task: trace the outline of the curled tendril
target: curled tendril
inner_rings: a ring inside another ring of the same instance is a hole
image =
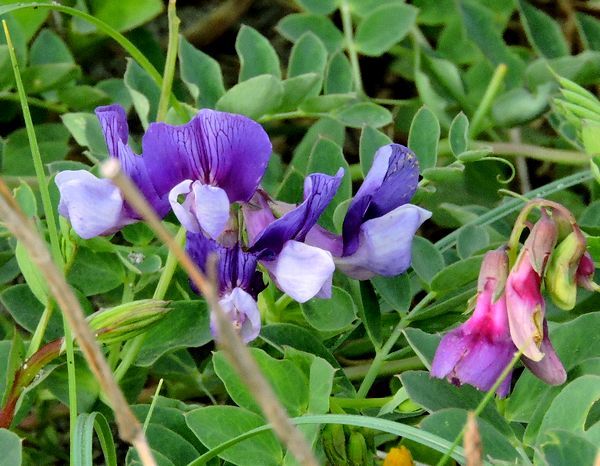
[[[505,179],[501,179],[501,175],[497,175],[497,180],[502,184],[508,184],[514,179],[516,174],[516,170],[513,164],[509,161],[503,158],[494,156],[487,156],[475,162],[494,160],[503,163],[511,168],[511,175]]]

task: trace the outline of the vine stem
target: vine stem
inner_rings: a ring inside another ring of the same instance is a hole
[[[163,76],[159,103],[158,107],[156,121],[164,121],[166,117],[170,100],[175,70],[179,40],[179,29],[180,21],[176,14],[176,0],[169,0],[168,9],[168,27],[169,31],[167,53]]]
[[[350,6],[347,0],[342,0],[340,6],[340,11],[342,20],[343,30],[346,42],[346,48],[348,52],[351,64],[356,93],[360,96],[364,96],[364,91],[360,67],[356,47],[353,36],[353,27]]]
[[[505,368],[496,381],[481,401],[473,412],[474,416],[477,417],[481,414],[489,402],[493,397],[496,391],[503,381],[510,373],[522,355],[522,350],[515,353],[513,358]],[[452,455],[455,449],[459,444],[461,442],[466,430],[467,425],[466,423],[461,431],[457,436],[451,446],[437,464],[437,466],[444,466]]]
[[[495,70],[482,99],[473,116],[471,122],[469,134],[471,138],[475,138],[480,133],[483,120],[489,111],[495,97],[499,91],[508,70],[508,67],[504,64],[499,64]]]

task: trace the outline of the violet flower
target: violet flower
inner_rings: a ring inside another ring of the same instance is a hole
[[[186,249],[193,261],[206,273],[207,260],[210,254],[216,254],[217,258],[219,294],[219,302],[223,310],[231,320],[234,327],[239,333],[245,344],[253,340],[259,335],[261,325],[261,319],[256,300],[258,294],[265,288],[261,274],[257,270],[257,255],[243,251],[238,241],[229,247],[221,245],[207,237],[202,233],[187,232]],[[213,315],[211,314],[210,328],[214,337],[218,338],[217,326]],[[194,288],[195,293],[199,291]]]
[[[307,243],[328,250],[333,254],[336,266],[350,277],[362,280],[371,278],[375,275],[394,276],[402,273],[407,270],[411,263],[412,240],[417,230],[424,221],[431,217],[431,212],[408,203],[416,191],[418,183],[419,171],[417,159],[410,150],[400,144],[389,144],[378,149],[371,168],[350,204],[344,220],[341,236],[335,235],[318,226],[311,230],[307,237]]]
[[[508,270],[508,260],[505,251],[491,251],[486,254],[481,270],[475,309],[471,317],[462,325],[446,334],[438,347],[432,364],[431,375],[438,378],[445,378],[455,385],[466,383],[485,391],[490,389],[512,359],[516,350],[510,335],[506,307],[506,299],[502,291]],[[510,373],[497,389],[497,394],[503,398],[508,394],[511,382]]]
[[[55,178],[60,194],[60,200],[58,208],[60,215],[70,220],[72,227],[79,236],[85,239],[113,233],[124,226],[139,221],[140,217],[125,201],[118,188],[109,180],[97,178],[86,170],[67,170],[57,174]],[[161,217],[169,211],[168,190],[161,189],[160,182],[165,170],[149,170],[145,163],[145,158],[135,154],[128,144],[128,125],[124,109],[119,104],[96,108],[96,114],[100,121],[110,156],[118,159],[124,172],[129,176]]]
[[[284,214],[276,219],[268,203],[268,196],[260,190],[249,203],[242,206],[250,245],[249,251],[257,255],[279,288],[295,300],[302,303],[316,296],[323,297],[331,297],[331,283],[335,265],[330,252],[304,243],[306,236],[335,195],[344,175],[341,168],[335,176],[316,173],[308,176],[304,184],[304,201],[298,206],[288,205]]]
[[[196,233],[202,231],[215,240],[223,231],[229,218],[231,203],[248,201],[254,194],[265,172],[272,149],[268,136],[259,124],[244,116],[203,109],[188,123],[179,127],[157,122],[149,126],[143,141],[145,162],[149,170],[163,172],[158,188],[169,192],[169,201],[176,216],[187,230]],[[183,203],[179,202],[179,196],[184,196]]]

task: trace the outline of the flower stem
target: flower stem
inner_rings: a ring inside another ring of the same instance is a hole
[[[509,68],[504,64],[500,64],[496,68],[479,106],[472,117],[469,134],[470,138],[475,138],[481,131],[483,120],[488,113],[493,103],[495,97],[500,89],[506,74]]]
[[[127,344],[123,350],[123,354],[121,362],[114,373],[115,380],[120,381],[137,358],[142,347],[145,337],[145,332],[132,340]],[[177,267],[177,259],[170,250],[152,299],[162,300],[165,296],[174,274]],[[177,233],[175,240],[180,246],[184,243],[186,232],[182,226]]]
[[[347,0],[341,0],[340,10],[344,33],[346,41],[346,48],[350,59],[355,87],[355,90],[358,96],[364,96],[364,91],[360,67],[356,47],[353,36],[353,29],[351,13],[349,4]]]
[[[170,0],[168,6],[168,18],[169,32],[167,53],[162,82],[160,97],[156,120],[159,121],[164,121],[166,117],[172,92],[172,87],[176,64],[179,39],[179,29],[180,21],[176,14],[176,0]]]
[[[377,351],[369,369],[366,374],[360,386],[356,396],[358,398],[365,398],[376,378],[383,364],[388,356],[394,345],[397,341],[405,327],[409,325],[410,321],[410,317],[405,317],[400,319],[400,320],[392,332],[385,344]],[[416,305],[414,306],[413,311],[417,310],[423,307],[433,300],[436,295],[434,292],[430,292]]]
[[[522,355],[522,350],[515,353],[513,358],[505,368],[496,381],[478,405],[474,411],[475,417],[478,417],[483,411],[489,402],[493,397],[496,391],[503,381],[510,373]],[[466,423],[465,425],[454,441],[450,448],[440,460],[437,464],[437,466],[444,466],[450,458],[455,449],[462,440],[466,429]]]

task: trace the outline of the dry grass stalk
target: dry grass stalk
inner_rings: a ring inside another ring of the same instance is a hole
[[[85,357],[91,370],[111,404],[114,411],[120,437],[134,446],[138,452],[140,459],[145,466],[152,466],[156,465],[150,449],[140,424],[129,407],[125,398],[114,378],[112,373],[87,323],[79,301],[66,281],[63,274],[53,261],[47,245],[31,222],[23,215],[6,185],[0,179],[0,215],[6,226],[22,244],[29,254],[30,259],[39,269],[47,281],[51,293],[64,314]]]
[[[214,276],[209,279],[202,273],[175,239],[166,229],[159,218],[137,188],[121,170],[119,162],[115,159],[109,159],[102,167],[103,176],[110,179],[119,187],[128,203],[133,207],[175,256],[194,284],[201,291],[216,319],[218,333],[220,337],[217,343],[229,360],[260,406],[266,418],[271,424],[276,434],[300,464],[307,466],[319,466],[305,438],[292,422],[267,381],[262,375],[260,369],[220,306]],[[208,270],[214,270],[214,261],[212,265]]]
[[[468,415],[466,428],[464,436],[464,446],[466,461],[466,466],[483,466],[482,455],[482,448],[481,439],[477,423],[477,418],[473,412],[469,412]]]

